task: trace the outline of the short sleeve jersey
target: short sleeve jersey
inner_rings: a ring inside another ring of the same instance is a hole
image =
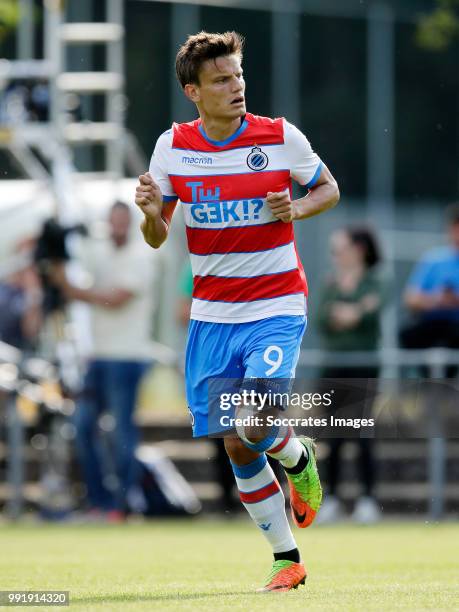
[[[247,114],[238,130],[225,141],[214,141],[207,136],[199,120],[183,124],[176,124],[158,139],[150,165],[150,172],[162,191],[164,201],[180,200],[183,208],[193,276],[193,299],[190,318],[205,321],[231,323],[247,322],[278,315],[304,315],[307,284],[303,268],[296,251],[293,223],[284,223],[274,217],[266,201],[267,192],[291,192],[292,180],[307,188],[313,187],[320,176],[322,163],[305,136],[294,126],[282,118],[272,119]]]

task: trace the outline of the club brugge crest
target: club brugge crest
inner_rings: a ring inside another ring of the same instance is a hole
[[[247,164],[249,168],[255,171],[260,171],[266,168],[268,164],[268,157],[259,147],[255,146],[252,149],[247,158]]]

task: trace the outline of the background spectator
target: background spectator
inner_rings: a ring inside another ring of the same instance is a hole
[[[411,322],[401,331],[400,338],[403,348],[420,349],[438,346],[453,348],[459,348],[459,204],[453,204],[447,209],[448,235],[449,245],[429,251],[416,266],[409,280],[404,301],[412,317]],[[449,366],[446,373],[448,377],[456,376],[457,366]]]
[[[333,232],[330,245],[334,268],[332,275],[321,291],[318,322],[326,349],[330,351],[372,351],[377,349],[380,332],[380,316],[383,303],[383,285],[377,271],[380,255],[375,237],[369,229],[364,227],[353,227]],[[380,511],[373,497],[375,477],[375,463],[373,457],[373,441],[367,438],[357,438],[355,441],[359,448],[358,467],[364,494],[357,500],[352,517],[357,522],[369,523],[379,519]],[[329,445],[328,470],[328,495],[325,499],[319,517],[320,522],[327,522],[338,519],[342,515],[343,509],[337,494],[340,465],[340,453],[344,440],[340,438],[332,438]],[[376,378],[378,374],[378,367],[328,367],[322,373],[323,378]]]
[[[24,239],[18,243],[14,251],[13,266],[16,270],[4,279],[0,279],[0,340],[24,350],[31,349],[36,343],[42,322],[40,282],[34,265],[32,255],[36,242],[32,239]]]
[[[87,289],[71,285],[62,274],[58,280],[68,299],[81,300],[91,305],[93,348],[76,414],[77,452],[87,487],[89,507],[92,514],[105,514],[110,521],[122,520],[128,508],[128,494],[136,484],[139,470],[134,455],[139,438],[134,419],[137,392],[141,378],[151,362],[150,336],[154,305],[153,283],[155,270],[155,253],[141,242],[130,238],[131,214],[127,205],[117,201],[110,210],[109,225],[110,234],[105,240],[86,240],[83,262],[92,277],[92,287]],[[108,412],[113,418],[106,421],[106,429],[111,430],[114,465],[117,478],[117,487],[110,486],[109,469],[103,460],[104,448],[98,422],[103,412]]]

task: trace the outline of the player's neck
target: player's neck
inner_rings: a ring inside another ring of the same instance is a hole
[[[206,116],[201,116],[201,124],[206,134],[211,140],[222,141],[232,136],[240,127],[244,118],[240,117],[230,120],[217,119]]]

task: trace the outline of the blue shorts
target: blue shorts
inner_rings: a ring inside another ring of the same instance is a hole
[[[294,316],[277,316],[256,321],[236,324],[206,322],[195,320],[190,321],[189,332],[186,353],[186,395],[191,417],[194,437],[204,436],[209,433],[208,424],[209,403],[208,394],[208,379],[222,378],[226,379],[273,378],[294,379],[302,339],[307,323],[306,316]]]

